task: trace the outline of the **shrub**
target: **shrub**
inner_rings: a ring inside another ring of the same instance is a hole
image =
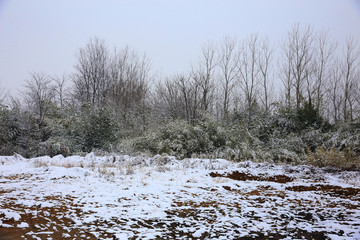
[[[95,109],[84,107],[83,111],[78,115],[73,118],[73,122],[70,127],[70,135],[74,142],[76,146],[72,146],[77,150],[81,149],[80,150],[85,152],[89,152],[96,148],[100,149],[109,150],[110,144],[116,141],[117,128],[116,121],[111,117],[111,112],[106,109]]]
[[[151,148],[156,151],[154,153],[174,155],[180,158],[185,158],[190,157],[194,154],[207,153],[214,149],[213,143],[210,139],[209,135],[200,125],[193,126],[184,121],[174,121],[166,125],[156,134],[156,138],[151,140],[156,142],[156,146]]]
[[[329,136],[327,135],[329,134],[323,133],[320,129],[310,128],[308,129],[307,129],[301,134],[301,138],[304,144],[308,149],[309,147],[311,151],[315,151],[315,150],[318,146],[322,146],[327,140]]]
[[[179,158],[188,158],[194,156],[219,156],[221,151],[230,148],[236,148],[239,144],[239,138],[241,138],[238,129],[232,126],[227,129],[219,124],[214,118],[206,118],[194,125],[182,120],[177,120],[166,124],[162,127],[156,130],[148,131],[145,136],[136,138],[133,146],[136,151],[148,151],[153,154],[164,154],[173,155]]]
[[[18,119],[18,114],[14,111],[9,110],[6,108],[0,107],[0,154],[8,155],[12,155],[14,151],[16,151],[17,140],[21,133],[20,123]]]
[[[322,146],[316,148],[315,152],[308,151],[308,152],[305,156],[306,162],[313,165],[320,167],[330,166],[333,167],[350,170],[360,169],[360,158],[357,154],[352,151],[348,149],[344,149],[343,151],[333,148],[327,150]]]
[[[62,139],[51,138],[46,141],[39,144],[39,148],[38,153],[39,156],[47,155],[51,157],[58,155],[69,156],[70,154],[70,150],[68,146],[71,144],[69,143],[64,143],[64,140]]]

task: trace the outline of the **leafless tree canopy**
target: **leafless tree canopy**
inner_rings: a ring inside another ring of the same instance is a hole
[[[223,117],[227,118],[233,98],[233,94],[234,94],[233,90],[236,84],[236,80],[239,74],[238,68],[239,60],[239,54],[237,50],[237,38],[229,36],[225,36],[222,41],[219,45],[217,50],[218,54],[219,77],[219,81],[221,85],[220,96],[222,99],[222,105]]]
[[[142,115],[145,122],[145,115],[149,93],[149,84],[152,80],[151,65],[150,61],[145,54],[141,55],[128,47],[120,50],[114,49],[113,51],[109,51],[104,42],[96,38],[90,40],[85,48],[81,48],[78,54],[78,62],[75,66],[75,71],[72,76],[75,90],[74,95],[75,100],[82,106],[87,105],[96,108],[104,108],[105,106],[113,108],[118,116],[126,122],[130,123],[132,114]]]
[[[354,117],[354,110],[356,102],[355,97],[356,92],[359,86],[359,64],[360,50],[358,44],[354,39],[350,37],[347,40],[342,63],[341,64],[341,69],[343,77],[342,85],[343,93],[343,117],[345,121],[352,121]]]
[[[289,110],[293,109],[298,112],[307,103],[317,111],[317,115],[335,122],[342,120],[351,120],[358,115],[359,95],[359,45],[354,39],[349,38],[343,51],[343,55],[339,54],[338,44],[330,38],[328,31],[314,31],[312,27],[295,24],[288,33],[278,50],[267,38],[262,38],[255,34],[243,39],[238,39],[232,36],[226,36],[216,44],[208,42],[202,48],[199,62],[193,66],[189,74],[183,74],[179,77],[172,77],[158,84],[156,97],[163,100],[160,106],[164,106],[167,98],[168,109],[172,109],[171,119],[182,116],[189,120],[198,118],[202,111],[208,112],[226,118],[231,111],[244,110],[249,116],[258,109],[267,113],[271,112],[275,101],[284,100],[277,103]],[[180,106],[185,106],[183,113],[174,110]]]
[[[106,95],[109,89],[110,85],[108,70],[107,68],[109,61],[108,51],[105,45],[104,41],[99,40],[98,38],[93,38],[95,39],[91,39],[85,47],[80,49],[77,57],[78,61],[75,67],[76,72],[75,72],[73,77],[75,86],[75,98],[81,103],[85,103],[90,104],[93,106],[99,106],[105,103]]]
[[[54,83],[55,98],[55,102],[60,108],[64,108],[66,106],[65,105],[69,104],[70,100],[70,91],[67,84],[68,84],[68,77],[64,74],[60,77],[56,76],[52,78],[52,79]]]
[[[200,88],[200,106],[201,110],[205,111],[209,110],[210,105],[212,104],[214,91],[214,77],[216,62],[215,58],[216,50],[215,46],[210,41],[203,46],[198,64],[192,68],[191,77],[193,80],[195,85]]]
[[[60,108],[67,106],[89,106],[96,108],[111,107],[118,117],[131,124],[132,115],[142,116],[144,122],[146,118],[146,112],[151,112],[161,118],[170,119],[185,119],[189,122],[195,122],[205,114],[209,113],[226,120],[231,113],[242,111],[250,117],[255,111],[261,111],[269,114],[274,110],[273,106],[278,106],[298,112],[302,109],[305,103],[316,109],[317,115],[332,122],[351,121],[358,117],[360,112],[359,84],[360,68],[360,45],[353,37],[348,37],[345,46],[339,47],[338,43],[332,40],[328,31],[316,31],[310,26],[295,24],[288,32],[284,41],[277,47],[267,38],[254,34],[242,39],[230,35],[223,37],[218,43],[208,41],[202,46],[198,61],[192,65],[189,72],[175,75],[158,81],[150,91],[150,83],[154,81],[149,58],[127,47],[109,50],[104,41],[94,37],[79,51],[73,74],[51,77],[45,74],[33,73],[27,83],[27,90],[24,95],[30,110],[36,112],[41,122],[47,113],[51,102]],[[72,90],[68,87],[72,84]]]
[[[51,80],[49,76],[43,73],[31,73],[31,78],[26,81],[26,90],[23,95],[25,101],[29,110],[37,114],[40,124],[42,123],[51,106],[54,99],[54,89],[51,84]]]
[[[109,66],[109,77],[110,81],[109,100],[115,105],[119,107],[124,111],[128,111],[135,107],[143,104],[148,93],[149,88],[148,84],[151,79],[150,75],[151,63],[145,55],[139,56],[136,52],[131,50],[128,47],[119,52],[115,52],[111,59]]]

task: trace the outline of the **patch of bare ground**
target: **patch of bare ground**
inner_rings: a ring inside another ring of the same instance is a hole
[[[25,180],[30,178],[34,175],[30,174],[16,174],[12,175],[3,177],[8,180],[15,181]]]
[[[337,197],[355,200],[360,200],[360,195],[359,197],[360,189],[358,188],[344,188],[339,186],[327,185],[318,184],[316,185],[304,186],[300,185],[296,186],[286,187],[286,190],[299,192],[310,191],[319,192],[317,193],[325,194],[329,195],[333,197]]]
[[[175,196],[170,207],[165,210],[166,217],[147,220],[147,217],[135,218],[126,214],[108,219],[96,219],[92,222],[80,221],[93,213],[84,211],[85,203],[75,204],[76,200],[74,196],[45,196],[41,197],[47,202],[54,203],[52,207],[33,206],[29,207],[16,203],[14,196],[6,198],[6,194],[13,190],[0,190],[0,195],[5,196],[6,201],[0,202],[0,209],[8,209],[20,213],[21,218],[17,221],[5,218],[4,214],[0,215],[0,220],[11,228],[0,227],[0,240],[17,239],[46,239],[50,237],[54,239],[115,239],[114,232],[129,232],[133,234],[130,239],[142,239],[142,232],[148,230],[157,230],[154,239],[216,239],[229,237],[229,231],[233,239],[282,239],[286,238],[299,239],[329,239],[328,234],[346,237],[341,230],[321,231],[325,229],[314,229],[307,231],[300,228],[289,228],[289,224],[307,223],[311,226],[318,221],[334,221],[344,224],[351,224],[354,228],[360,227],[359,223],[348,223],[348,217],[357,212],[360,206],[353,203],[358,198],[360,189],[321,184],[306,186],[297,185],[279,189],[266,182],[287,183],[294,180],[286,175],[276,175],[272,176],[256,175],[236,171],[222,174],[214,172],[210,173],[210,177],[227,178],[239,181],[260,181],[256,189],[244,189],[235,183],[227,187],[224,182],[206,187],[198,187],[202,190],[193,193],[191,185],[180,191],[180,194],[170,193]],[[319,197],[310,199],[289,197],[296,192],[305,192],[313,191],[330,201],[319,201]],[[241,232],[245,229],[249,229],[265,220],[272,230]],[[132,198],[120,197],[118,202],[132,207]],[[12,175],[9,180],[17,181],[32,177],[29,175]],[[239,218],[245,221],[225,221],[223,219],[233,219]],[[21,223],[26,223],[29,227],[23,228],[17,227]],[[205,230],[195,236],[194,232],[201,229]],[[109,208],[118,206],[109,204]],[[17,198],[22,199],[20,194]]]
[[[76,214],[78,217],[81,213],[80,210],[74,212],[69,208],[77,206],[69,204],[68,199],[60,199],[53,197],[46,198],[58,201],[59,205],[52,207],[43,207],[37,206],[27,207],[22,205],[11,203],[1,205],[1,208],[15,210],[20,213],[21,219],[15,223],[14,219],[7,219],[2,215],[0,213],[0,218],[4,224],[12,225],[10,228],[0,227],[0,240],[11,239],[36,239],[34,236],[44,239],[50,237],[54,239],[97,239],[92,234],[88,233],[83,230],[76,228],[75,223],[69,216],[68,218],[69,213]],[[27,223],[29,227],[23,228],[19,228],[16,226],[20,223]]]
[[[121,229],[121,226],[126,226],[130,219],[123,219],[113,218],[109,221],[99,219],[89,223],[83,223],[79,226],[73,219],[80,219],[92,213],[90,212],[83,212],[82,208],[85,204],[74,204],[74,197],[69,196],[65,197],[45,196],[44,200],[56,202],[56,205],[52,207],[47,207],[35,206],[29,207],[11,202],[4,204],[0,204],[0,208],[14,210],[20,214],[21,218],[15,222],[14,219],[6,219],[4,214],[0,214],[0,218],[3,223],[12,227],[0,227],[0,240],[27,239],[46,239],[50,238],[55,239],[73,239],[77,240],[88,239],[92,240],[103,239],[116,239],[112,231],[114,227]],[[141,227],[152,228],[159,227],[159,223],[148,220],[136,219],[131,220],[138,223],[131,225],[134,234],[139,233],[135,230]],[[27,223],[29,227],[23,228],[19,228],[18,223]],[[135,235],[132,239],[140,239]]]
[[[267,181],[272,182],[283,183],[292,182],[293,180],[292,178],[285,175],[276,175],[272,176],[260,175],[258,176],[250,174],[237,171],[234,171],[230,173],[226,173],[222,174],[214,172],[210,173],[211,178],[212,177],[222,177],[229,178],[234,180],[243,181]]]
[[[273,216],[274,230],[270,232],[262,231],[251,231],[245,234],[240,230],[250,228],[257,222],[261,221],[262,218],[257,215],[256,212],[248,212],[244,211],[244,207],[236,201],[227,203],[216,201],[205,201],[199,202],[195,201],[174,201],[172,210],[166,211],[170,220],[175,216],[183,219],[186,221],[177,221],[173,222],[167,226],[167,233],[170,238],[183,237],[187,239],[215,239],[228,236],[228,232],[231,231],[233,239],[283,239],[290,236],[295,239],[331,239],[326,235],[330,232],[320,231],[308,231],[301,229],[288,229],[287,227],[290,221],[298,220],[299,221],[313,221],[313,215],[305,211],[301,211],[301,206],[297,206],[292,210],[295,214],[291,217],[284,215],[276,215],[277,208],[269,209],[274,212]],[[230,212],[236,214],[240,217],[245,217],[248,221],[241,224],[231,223],[218,228],[211,226],[219,221],[218,217],[228,214]],[[192,222],[201,223],[208,227],[209,231],[204,231],[200,237],[194,237],[192,232],[184,230],[193,226]],[[261,203],[254,198],[254,207],[262,207],[264,202],[273,200],[269,199],[264,199]],[[332,232],[333,234],[341,236],[342,232]],[[246,198],[251,195],[243,196]]]
[[[251,240],[255,239],[268,240],[276,240],[285,239],[290,233],[293,239],[294,239],[325,240],[330,239],[332,238],[327,237],[325,232],[320,232],[316,231],[314,232],[310,232],[303,230],[299,230],[297,231],[290,231],[286,234],[276,233],[271,233],[255,232],[251,232],[250,231],[249,236],[236,238],[236,239],[241,240]]]

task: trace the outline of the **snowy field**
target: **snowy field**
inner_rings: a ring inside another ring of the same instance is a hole
[[[360,239],[360,172],[339,172],[332,169],[319,169],[308,166],[275,165],[267,163],[254,163],[250,162],[234,163],[225,160],[191,159],[179,160],[169,157],[165,158],[158,156],[152,158],[121,156],[96,157],[93,153],[83,157],[75,156],[64,158],[60,156],[25,159],[18,155],[0,157],[0,240],[7,239],[252,239]]]

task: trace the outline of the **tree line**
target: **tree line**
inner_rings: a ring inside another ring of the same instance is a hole
[[[303,27],[298,23],[288,31],[286,40],[281,43],[280,49],[276,49],[268,38],[261,38],[255,33],[241,40],[231,36],[225,36],[218,42],[207,42],[203,46],[197,63],[192,65],[189,72],[177,74],[158,80],[152,72],[150,59],[127,47],[119,51],[115,49],[109,50],[104,41],[97,38],[92,39],[78,51],[73,73],[58,78],[42,73],[32,73],[30,79],[26,81],[26,89],[23,93],[22,104],[28,104],[27,108],[37,115],[41,123],[50,105],[55,105],[60,108],[70,105],[77,109],[87,104],[94,108],[111,106],[121,113],[124,120],[129,112],[142,112],[146,109],[151,108],[164,118],[175,119],[185,119],[190,122],[195,121],[205,112],[212,113],[222,120],[230,114],[241,110],[249,115],[256,110],[271,114],[279,104],[282,108],[299,111],[307,102],[315,108],[319,116],[333,123],[341,121],[352,121],[358,117],[359,111],[360,46],[354,38],[348,37],[344,46],[331,39],[328,31],[314,31],[311,26]],[[20,104],[19,99],[13,100],[12,107]],[[154,83],[155,87],[150,88]]]
[[[210,116],[217,121],[226,124],[241,118],[241,122],[248,125],[256,119],[277,116],[296,119],[314,128],[320,129],[324,124],[333,125],[356,122],[359,118],[360,108],[360,47],[357,39],[348,36],[345,43],[341,44],[331,38],[328,31],[316,30],[312,27],[295,24],[287,33],[284,40],[278,46],[271,42],[269,38],[253,34],[243,39],[232,36],[225,36],[217,42],[208,41],[202,47],[197,62],[189,67],[189,71],[162,78],[155,74],[152,68],[151,61],[147,56],[127,47],[119,50],[115,48],[110,49],[103,40],[93,38],[77,52],[73,72],[59,77],[43,73],[31,73],[26,83],[26,88],[21,94],[21,98],[2,99],[1,109],[3,118],[1,144],[13,141],[24,128],[25,122],[33,121],[40,134],[38,142],[45,142],[57,131],[53,129],[46,131],[50,124],[57,124],[66,129],[66,135],[73,139],[92,142],[93,133],[86,137],[81,135],[83,121],[88,121],[94,126],[108,123],[96,130],[110,136],[79,150],[90,151],[94,148],[101,148],[109,139],[109,144],[117,139],[132,137],[140,137],[170,122],[181,120],[193,126]],[[5,121],[13,113],[20,127],[6,126]],[[95,116],[99,118],[100,123],[94,123]],[[20,120],[21,116],[29,120]],[[75,121],[79,126],[74,126]]]

